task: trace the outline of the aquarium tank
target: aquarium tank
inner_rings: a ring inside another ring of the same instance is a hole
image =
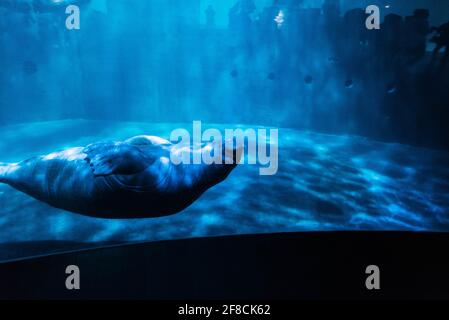
[[[255,234],[328,231],[370,231],[449,232],[449,2],[416,0],[375,1],[321,0],[0,0],[0,209],[0,262],[106,246],[165,240]],[[200,192],[185,179],[179,193],[170,193],[187,177],[196,181],[195,170],[186,165],[182,174],[177,165],[159,153],[176,145],[172,133],[187,132],[201,131],[200,148],[228,130],[245,132],[241,163]],[[81,197],[74,181],[93,185],[111,175],[118,179],[150,169],[158,176],[159,165],[169,168],[167,185],[145,208],[147,215],[139,215],[130,189],[153,189],[135,177],[123,184],[128,193],[122,194],[113,187],[97,202],[99,195],[87,192]],[[66,167],[75,160],[85,164],[82,172]],[[142,156],[142,146],[159,147]],[[206,131],[216,136],[203,138]],[[27,167],[27,175],[17,173]]]

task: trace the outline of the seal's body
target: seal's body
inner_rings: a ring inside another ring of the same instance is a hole
[[[170,160],[170,154],[176,146],[161,138],[149,136],[138,136],[122,142],[98,143],[33,158],[14,164],[0,164],[0,182],[6,183],[31,196],[55,207],[89,216],[105,218],[139,218],[165,216],[176,213],[186,208],[202,195],[206,190],[225,179],[236,165],[239,159],[234,158],[233,164],[192,164],[173,164]],[[238,152],[232,149],[230,154],[223,146],[223,155],[237,157]],[[205,148],[192,149],[188,152],[204,152]]]

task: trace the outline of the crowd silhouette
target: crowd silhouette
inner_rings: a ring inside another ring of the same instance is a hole
[[[372,32],[365,27],[366,14],[363,8],[350,10],[342,15],[338,0],[325,0],[321,9],[313,8],[303,9],[300,5],[302,1],[288,0],[273,0],[272,5],[259,9],[255,15],[256,7],[253,0],[238,0],[229,11],[229,30],[241,37],[256,38],[263,42],[280,46],[285,45],[293,49],[297,43],[308,39],[307,44],[310,50],[313,50],[313,45],[319,45],[318,38],[324,39],[332,43],[339,59],[344,60],[348,57],[352,60],[357,59],[357,55],[366,50],[382,55],[386,63],[394,64],[398,62],[405,65],[413,65],[425,57],[428,48],[431,43],[435,43],[436,47],[433,52],[433,59],[440,59],[440,68],[446,68],[448,54],[449,22],[439,26],[430,26],[428,9],[416,9],[412,15],[404,17],[397,14],[389,14],[385,16],[380,30]],[[208,27],[214,24],[209,22],[214,13],[213,7],[210,5],[207,10]],[[289,38],[288,44],[278,40],[282,37]],[[282,21],[277,19],[282,13]],[[436,35],[429,40],[430,34]],[[443,54],[439,54],[443,48]]]
[[[293,127],[337,133],[353,133],[384,139],[449,148],[449,126],[445,123],[449,116],[449,66],[449,22],[435,25],[431,10],[419,7],[408,16],[391,13],[383,17],[380,30],[367,30],[365,23],[368,16],[364,8],[356,8],[343,12],[337,0],[322,0],[322,7],[307,8],[301,0],[274,0],[262,8],[254,0],[239,0],[230,4],[228,12],[213,2],[202,8],[200,0],[162,2],[140,1],[132,2],[108,1],[109,14],[88,10],[90,0],[73,0],[82,6],[83,17],[81,31],[69,32],[64,28],[66,15],[60,14],[61,6],[51,6],[49,1],[33,0],[7,1],[0,1],[0,53],[3,57],[0,78],[2,103],[12,103],[19,112],[11,113],[5,107],[0,112],[0,122],[20,121],[24,119],[63,117],[103,118],[116,120],[145,119],[149,121],[190,121],[193,114],[204,121],[237,122],[251,122],[282,127]],[[64,90],[51,90],[46,84],[64,82]],[[47,106],[40,109],[34,108],[34,102]]]
[[[310,126],[331,131],[339,128],[382,138],[387,137],[416,143],[440,140],[436,144],[449,146],[449,138],[440,138],[448,135],[449,129],[439,119],[449,117],[449,95],[445,88],[449,83],[449,22],[438,26],[432,25],[430,9],[418,8],[408,17],[392,13],[384,16],[379,30],[367,30],[365,23],[368,16],[364,8],[356,8],[342,13],[338,0],[324,0],[321,8],[303,8],[302,1],[288,0],[273,0],[272,4],[263,8],[256,8],[254,0],[240,0],[233,5],[229,12],[228,38],[233,45],[227,56],[232,66],[232,78],[247,86],[246,97],[250,96],[251,104],[257,104],[264,113],[262,95],[266,101],[276,101],[280,110],[297,104],[297,113],[288,113],[286,117],[304,127]],[[255,77],[257,81],[270,80],[265,87],[259,86],[256,94],[252,82]],[[239,69],[253,70],[253,74],[246,77],[245,83]],[[245,100],[238,96],[239,112],[244,112],[241,101]],[[339,115],[325,116],[326,112],[338,110]],[[269,115],[273,107],[269,104],[264,112]],[[352,123],[345,126],[340,123],[348,120]],[[262,69],[264,74],[257,75]]]
[[[449,22],[448,22],[440,26],[432,28],[432,32],[435,32],[436,34],[431,40],[432,43],[433,41],[436,45],[435,50],[434,48],[433,54],[432,61],[435,61],[437,59],[441,49],[444,49],[443,57],[441,59],[441,68],[445,68],[447,64],[449,56]]]

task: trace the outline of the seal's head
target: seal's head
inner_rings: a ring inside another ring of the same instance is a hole
[[[240,162],[243,154],[243,146],[237,144],[235,140],[231,140],[215,141],[207,144],[201,148],[201,151],[203,163],[204,175],[208,177],[206,180],[210,183],[211,186],[223,181]]]

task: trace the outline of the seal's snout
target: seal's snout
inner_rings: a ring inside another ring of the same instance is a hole
[[[233,164],[235,165],[240,163],[242,156],[244,148],[245,147],[237,143],[236,139],[228,139],[223,142],[224,163],[227,164]]]

